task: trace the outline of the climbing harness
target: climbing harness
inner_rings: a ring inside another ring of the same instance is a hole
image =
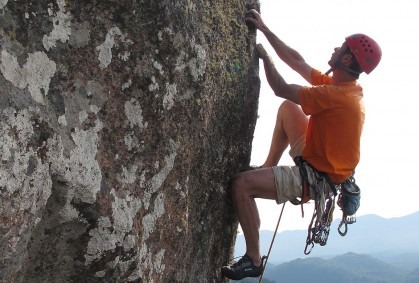
[[[333,220],[333,214],[335,207],[335,200],[339,191],[337,204],[343,210],[342,220],[337,230],[341,236],[345,236],[347,232],[347,225],[356,222],[355,213],[359,207],[360,195],[360,188],[355,184],[355,180],[352,176],[342,183],[338,184],[332,183],[326,174],[319,172],[315,169],[307,162],[300,157],[295,157],[295,163],[299,166],[303,187],[303,196],[309,194],[315,202],[315,206],[312,218],[308,228],[308,233],[304,253],[308,256],[316,243],[322,246],[326,245],[330,231],[330,226]],[[344,231],[341,230],[344,225]]]
[[[285,201],[282,206],[282,208],[278,220],[275,231],[273,235],[273,236],[266,258],[261,275],[260,275],[258,283],[261,283],[263,278],[264,273],[269,257],[271,251],[275,238],[275,237],[277,233],[280,221],[282,217],[283,212],[285,204]],[[263,262],[262,263],[263,265]]]

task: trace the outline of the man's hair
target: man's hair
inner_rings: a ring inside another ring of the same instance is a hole
[[[354,72],[351,72],[353,76],[357,78],[358,79],[360,74],[363,72],[362,67],[361,69],[360,65],[355,56],[350,50],[348,47],[345,51],[345,54],[350,54],[352,57],[352,62],[350,66],[349,65],[349,69],[353,71]]]

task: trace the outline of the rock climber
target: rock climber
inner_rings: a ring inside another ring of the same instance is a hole
[[[269,29],[257,11],[252,8],[246,16],[246,21],[263,33],[280,59],[305,79],[311,86],[288,84],[278,72],[272,59],[261,44],[257,45],[258,56],[263,61],[266,78],[275,95],[285,99],[279,108],[270,148],[266,161],[257,169],[239,173],[232,179],[230,190],[234,209],[245,237],[246,253],[240,260],[235,263],[222,267],[222,274],[229,279],[237,280],[247,277],[259,277],[263,271],[263,259],[260,252],[259,239],[260,220],[255,198],[271,199],[280,204],[302,196],[302,182],[298,166],[276,166],[284,152],[289,145],[291,158],[300,156],[318,171],[326,173],[332,182],[339,184],[351,176],[360,159],[360,139],[364,121],[363,88],[356,82],[360,74],[364,72],[368,74],[375,69],[381,58],[381,50],[376,41],[364,34],[356,34],[346,37],[342,45],[336,48],[328,62],[330,69],[324,74],[310,66],[296,50],[288,46]]]

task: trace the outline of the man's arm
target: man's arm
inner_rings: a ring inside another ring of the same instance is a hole
[[[261,44],[257,44],[257,49],[259,57],[263,60],[266,77],[269,84],[276,96],[282,97],[295,103],[300,104],[299,98],[298,91],[301,87],[301,86],[293,84],[287,84],[280,74],[278,72],[271,58]]]
[[[288,46],[273,33],[265,24],[262,19],[260,15],[256,10],[252,9],[248,13],[246,17],[246,21],[251,23],[259,30],[264,33],[265,36],[274,49],[278,56],[283,61],[291,68],[301,75],[307,82],[311,83],[311,77],[312,67],[307,64],[304,59],[297,51],[292,48]]]

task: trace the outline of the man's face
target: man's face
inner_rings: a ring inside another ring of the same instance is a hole
[[[336,63],[342,59],[343,55],[348,47],[348,45],[344,42],[341,47],[337,47],[334,49],[334,53],[332,54],[331,58],[328,63],[330,65],[328,66],[335,67],[336,65]]]

